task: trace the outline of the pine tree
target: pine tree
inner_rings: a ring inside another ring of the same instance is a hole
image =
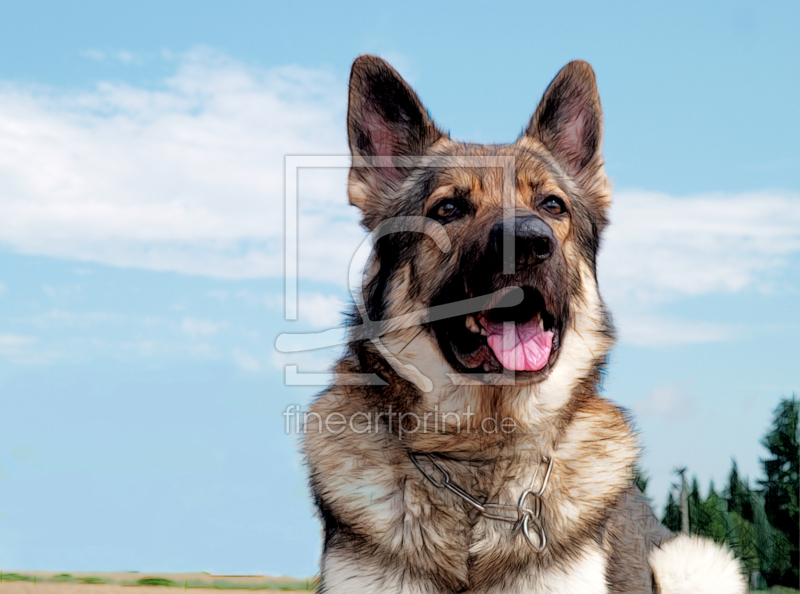
[[[769,586],[779,584],[791,569],[790,544],[785,534],[775,528],[769,523],[765,509],[763,496],[759,493],[754,493],[754,499],[757,503],[753,506],[754,512],[754,519],[753,523],[756,537],[756,545],[760,560],[760,573]]]
[[[725,500],[716,493],[713,480],[710,482],[708,498],[699,505],[697,533],[713,540],[719,543],[725,542],[728,533],[727,520],[727,504]]]
[[[646,472],[637,465],[634,469],[634,483],[641,493],[647,496],[646,489],[649,481],[649,477]]]
[[[798,421],[800,406],[793,393],[792,399],[782,399],[775,411],[775,416],[770,431],[760,443],[772,454],[770,458],[761,460],[767,478],[759,482],[762,488],[766,518],[771,525],[786,537],[776,545],[778,549],[785,547],[785,551],[779,551],[777,556],[779,561],[770,571],[769,579],[775,584],[796,588],[800,588],[800,559],[798,545],[800,538],[800,512],[798,498],[798,490],[800,486],[800,454],[799,437],[800,427]],[[783,553],[788,555],[788,566],[784,573],[780,573]]]
[[[734,459],[728,485],[725,490],[725,500],[727,504],[727,512],[725,516],[726,530],[726,542],[741,563],[748,575],[752,576],[761,570],[762,560],[758,545],[759,539],[756,527],[753,523],[754,509],[754,495],[749,486],[749,481],[742,481],[739,476],[737,464]]]
[[[738,513],[745,521],[752,522],[753,517],[752,496],[748,481],[742,481],[739,477],[737,462],[733,459],[733,466],[729,478],[728,486],[726,489],[726,498],[728,505],[728,511]]]
[[[675,500],[671,490],[668,495],[668,501],[665,509],[663,518],[661,524],[674,533],[679,533],[681,529],[681,512],[679,504]]]
[[[692,477],[692,481],[688,496],[689,518],[689,530],[691,534],[699,534],[704,521],[702,517],[701,502],[697,477],[696,475]]]
[[[749,575],[752,587],[781,586],[800,588],[800,500],[800,404],[793,395],[791,400],[783,399],[775,411],[775,416],[770,431],[760,443],[772,454],[770,458],[761,461],[767,478],[759,481],[760,490],[751,489],[748,478],[741,479],[734,459],[727,486],[722,493],[717,493],[712,480],[706,500],[701,499],[697,478],[693,477],[687,496],[689,528],[691,533],[703,535],[718,542],[725,542],[742,564],[743,570]],[[662,521],[664,526],[674,532],[680,532],[682,525],[682,513],[680,504],[670,490]],[[636,482],[643,491],[646,487],[647,477],[637,473]]]

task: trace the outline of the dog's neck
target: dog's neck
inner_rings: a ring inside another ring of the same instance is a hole
[[[383,422],[380,430],[363,431],[357,423],[366,422],[363,411],[377,409],[364,388],[334,388],[322,394],[310,410],[322,418],[334,414],[356,420],[355,428],[345,427],[346,436],[310,429],[304,437],[314,480],[325,486],[325,510],[378,550],[402,556],[418,554],[413,544],[418,525],[429,522],[422,507],[408,506],[407,501],[435,501],[438,524],[448,528],[426,546],[431,547],[431,558],[445,558],[455,568],[467,567],[467,549],[486,551],[469,558],[474,576],[492,576],[509,562],[515,567],[548,564],[600,530],[608,505],[628,487],[638,450],[636,441],[622,411],[596,394],[591,381],[587,381],[579,386],[548,428],[543,421],[505,436],[482,432],[404,433],[402,439]],[[509,539],[507,530],[492,523],[474,533],[466,505],[453,505],[447,494],[431,486],[409,459],[409,450],[444,454],[442,462],[457,484],[481,501],[515,506],[523,492],[538,484],[535,474],[544,456],[554,455],[553,474],[543,500],[548,545],[543,557],[519,539]],[[356,368],[356,362],[348,358],[340,363],[339,371]],[[383,389],[402,389],[395,381]],[[558,447],[553,455],[554,440],[558,439]],[[430,570],[445,571],[437,566]]]

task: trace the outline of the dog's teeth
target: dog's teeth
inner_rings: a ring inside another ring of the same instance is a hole
[[[479,326],[479,332],[482,336],[486,337],[488,336],[488,332],[487,331],[483,326]]]
[[[539,330],[543,332],[544,330],[543,320],[541,316],[539,316],[538,319],[538,326]]]
[[[478,324],[473,316],[470,315],[466,317],[466,325],[467,329],[474,333],[480,333],[481,328]]]

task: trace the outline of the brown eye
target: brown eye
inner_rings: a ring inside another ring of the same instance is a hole
[[[444,224],[457,220],[468,214],[472,211],[469,202],[464,199],[456,198],[449,198],[440,201],[432,207],[427,216]]]
[[[566,212],[566,206],[563,200],[556,196],[548,196],[543,200],[542,205],[550,214],[555,215],[560,215]]]
[[[452,216],[458,213],[458,207],[452,202],[445,202],[438,206],[437,216],[443,218],[447,218]]]

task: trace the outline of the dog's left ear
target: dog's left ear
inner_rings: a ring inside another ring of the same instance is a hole
[[[572,61],[562,69],[548,87],[524,134],[542,142],[569,174],[585,188],[592,186],[598,174],[602,174],[602,111],[593,68],[585,61]]]
[[[433,123],[416,94],[395,70],[383,60],[375,56],[363,55],[355,60],[351,73],[347,124],[349,143],[353,159],[348,188],[350,202],[365,212],[364,223],[369,228],[374,224],[381,202],[391,197],[413,167],[413,163],[404,162],[404,158],[423,155],[426,149],[443,135]]]

